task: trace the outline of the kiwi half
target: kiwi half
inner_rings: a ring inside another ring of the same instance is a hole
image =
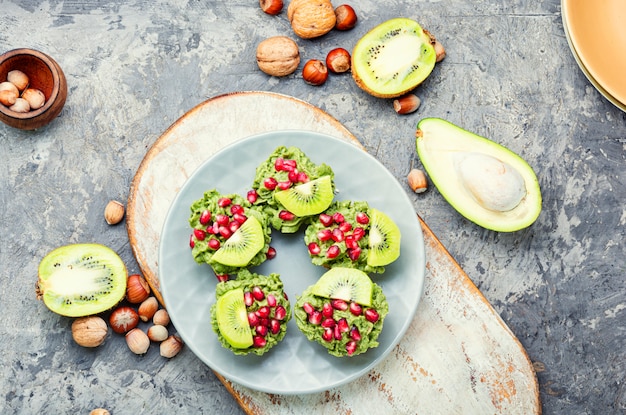
[[[353,301],[359,304],[367,306],[371,306],[373,282],[365,272],[352,268],[334,267],[321,276],[312,289],[312,293],[319,296],[332,299],[339,299],[347,301]]]
[[[333,202],[334,194],[332,180],[331,176],[327,175],[319,178],[290,188],[286,190],[275,193],[274,198],[289,211],[297,216],[301,217],[313,215],[323,212]]]
[[[435,66],[436,54],[434,47],[435,39],[415,21],[407,18],[393,18],[377,26],[363,36],[357,43],[352,53],[352,75],[357,85],[365,91],[376,97],[387,98],[397,97],[410,91],[423,82],[430,74]]]
[[[377,209],[371,208],[369,212],[370,218],[370,225],[368,245],[369,245],[367,261],[368,265],[373,266],[382,266],[387,265],[396,260],[400,254],[400,246],[401,234],[399,229],[395,222],[385,214]]]
[[[244,349],[253,345],[253,337],[248,320],[244,298],[244,294],[243,289],[239,288],[227,292],[218,299],[216,305],[216,317],[219,330],[224,339],[234,348]]]
[[[51,311],[65,316],[76,317],[91,315],[108,310],[117,304],[124,298],[126,291],[127,272],[124,262],[112,249],[100,244],[72,244],[55,249],[46,255],[40,263],[38,268],[37,295]]]
[[[250,216],[222,245],[215,253],[211,259],[214,261],[224,265],[236,267],[243,267],[249,264],[252,259],[265,245],[264,232],[261,224],[254,216]]]

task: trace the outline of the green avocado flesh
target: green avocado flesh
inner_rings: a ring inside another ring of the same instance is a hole
[[[37,292],[38,296],[51,311],[69,317],[77,317],[97,314],[108,310],[120,302],[126,294],[127,271],[124,263],[117,253],[104,245],[96,244],[73,244],[57,248],[46,255],[39,264],[38,273]]]
[[[533,170],[526,161],[508,149],[488,139],[467,131],[447,121],[436,118],[426,118],[417,123],[416,148],[420,159],[430,178],[444,198],[464,217],[484,228],[500,232],[513,232],[530,226],[540,214],[542,197],[538,181]]]
[[[390,98],[399,96],[413,89],[423,82],[431,74],[436,62],[436,55],[431,36],[416,22],[407,18],[395,18],[378,25],[360,39],[353,50],[352,55],[352,75],[357,85],[367,92],[377,97]]]

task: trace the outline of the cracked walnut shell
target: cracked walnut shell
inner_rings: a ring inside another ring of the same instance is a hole
[[[276,36],[263,40],[257,47],[256,57],[259,68],[266,74],[279,77],[288,75],[294,72],[297,68],[300,62],[300,58],[299,49],[296,43],[291,39],[285,36]]]
[[[332,4],[330,0],[292,0],[288,7],[287,16],[295,33],[300,37],[305,39],[309,39],[321,36],[331,31],[334,27],[336,23],[336,15]]]

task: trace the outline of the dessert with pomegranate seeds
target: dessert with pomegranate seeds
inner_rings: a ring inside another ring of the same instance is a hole
[[[271,229],[264,213],[250,204],[246,199],[236,194],[223,195],[214,189],[204,193],[203,197],[192,204],[189,223],[193,230],[190,237],[190,245],[194,259],[199,263],[206,263],[212,267],[218,277],[235,273],[246,267],[260,265],[268,258],[269,244],[271,240]]]
[[[379,210],[369,207],[368,203],[363,201],[338,201],[331,204],[329,208],[318,216],[313,218],[305,231],[304,240],[313,264],[331,268],[337,266],[359,269],[366,272],[383,273],[386,266],[396,260],[400,254],[400,246],[401,234],[399,228],[391,218]]]
[[[253,273],[247,270],[243,270],[237,274],[236,279],[218,283],[216,289],[216,303],[211,306],[211,319],[212,327],[223,347],[238,355],[253,353],[257,355],[262,355],[278,344],[285,336],[287,328],[287,323],[291,318],[291,310],[289,301],[283,290],[283,284],[278,274],[272,274],[265,276]]]
[[[261,206],[268,216],[272,227],[284,233],[295,233],[309,216],[318,214],[323,211],[332,203],[334,196],[334,174],[330,166],[323,164],[315,164],[297,147],[278,146],[274,151],[262,164],[257,167],[256,174],[252,187],[247,196],[248,200],[254,205]]]
[[[335,267],[328,271],[313,285],[307,288],[297,299],[294,309],[296,323],[301,332],[310,340],[318,343],[327,349],[329,354],[339,357],[357,355],[379,345],[377,340],[382,330],[384,319],[388,312],[388,303],[381,287],[376,284],[362,271],[352,268]]]

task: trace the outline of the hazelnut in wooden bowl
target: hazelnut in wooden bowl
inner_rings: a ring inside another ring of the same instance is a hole
[[[67,95],[67,84],[65,76],[59,65],[49,56],[39,51],[31,49],[16,49],[7,52],[0,56],[0,120],[9,126],[25,130],[32,130],[46,125],[59,115],[65,103]]]

